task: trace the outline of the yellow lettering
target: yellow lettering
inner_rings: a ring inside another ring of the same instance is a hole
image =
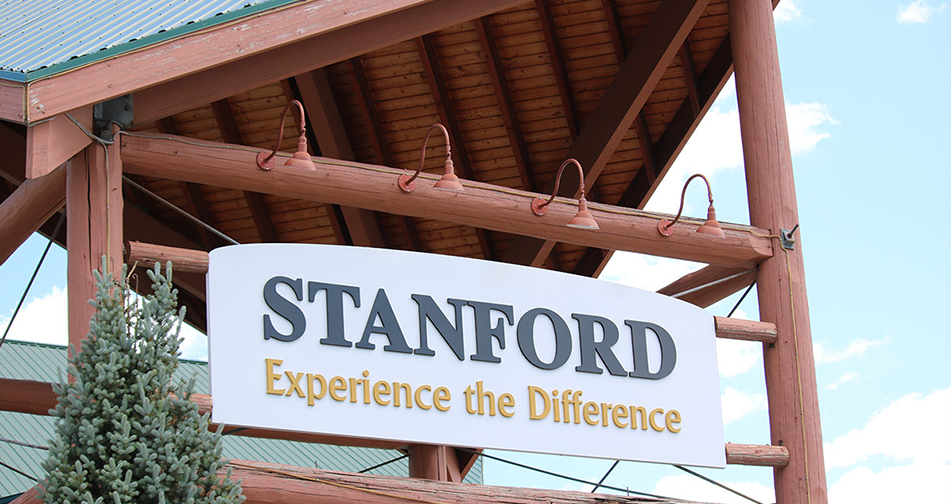
[[[583,409],[583,413],[584,421],[589,425],[597,425],[598,423],[597,419],[592,419],[589,415],[597,415],[599,409],[597,403],[589,401],[585,403]]]
[[[278,395],[283,395],[285,391],[282,389],[276,389],[274,385],[276,381],[280,380],[281,374],[274,373],[273,366],[281,366],[284,360],[266,358],[266,372],[267,394]]]
[[[297,373],[296,375],[290,371],[285,371],[285,375],[289,378],[291,386],[287,391],[285,395],[290,397],[294,391],[298,393],[299,397],[306,397],[301,387],[300,382],[304,376],[304,373]]]
[[[325,378],[319,374],[311,374],[309,373],[305,376],[307,377],[308,399],[308,405],[313,406],[315,402],[315,399],[322,399],[327,391],[327,383]],[[321,389],[319,394],[314,394],[314,382],[315,378],[319,382]]]
[[[437,410],[445,412],[449,410],[450,406],[442,403],[443,401],[447,401],[451,400],[451,395],[448,388],[444,387],[438,387],[434,393],[433,400],[433,404]]]
[[[661,408],[657,408],[650,411],[649,419],[650,425],[652,429],[658,432],[662,432],[664,429],[663,425],[658,426],[655,422],[655,415],[658,413],[663,414],[664,410]]]
[[[350,390],[350,403],[356,403],[357,401],[356,387],[360,385],[363,380],[354,378],[349,378]]]
[[[509,393],[503,393],[499,399],[499,412],[503,417],[510,418],[514,415],[514,411],[509,411],[505,408],[511,408],[515,406],[514,397]]]
[[[602,425],[607,427],[609,424],[609,411],[613,408],[613,404],[607,403],[601,403],[601,407]]]
[[[346,397],[337,395],[337,392],[345,391],[347,387],[346,382],[344,378],[340,376],[335,376],[330,380],[329,385],[329,393],[332,399],[339,402],[346,400]]]
[[[371,399],[370,395],[369,386],[369,380],[367,379],[370,374],[368,370],[364,370],[362,374],[364,378],[362,381],[363,389],[363,399],[364,404],[370,404]]]
[[[624,428],[627,427],[627,423],[621,421],[627,419],[628,415],[628,409],[623,405],[616,405],[612,412],[613,421],[615,425],[620,428]]]
[[[433,407],[431,405],[427,405],[422,401],[421,396],[421,392],[425,390],[428,391],[432,390],[429,385],[424,385],[417,388],[414,395],[415,401],[417,406],[424,410],[429,410]]]
[[[635,412],[639,413],[640,419],[640,425],[642,430],[647,430],[647,412],[645,408],[640,406],[636,407],[632,406],[630,408],[631,425],[629,426],[633,429],[636,429],[638,424],[637,420],[635,418]]]
[[[401,406],[400,399],[399,391],[405,389],[406,407],[408,408],[412,408],[412,389],[409,384],[405,383],[393,382],[393,391],[394,397],[393,406],[397,407]]]
[[[667,430],[673,433],[677,433],[681,431],[682,427],[675,427],[675,425],[679,425],[681,421],[681,417],[678,410],[669,410],[666,415],[665,418]]]
[[[530,413],[530,420],[539,420],[545,418],[549,414],[551,406],[550,402],[546,393],[543,389],[533,386],[528,386]],[[539,395],[544,403],[544,410],[540,413],[537,412],[536,405],[536,395]]]
[[[376,403],[384,406],[389,405],[390,401],[388,398],[384,398],[380,396],[387,396],[391,393],[391,389],[389,383],[384,381],[379,381],[374,384],[373,391],[373,397]]]

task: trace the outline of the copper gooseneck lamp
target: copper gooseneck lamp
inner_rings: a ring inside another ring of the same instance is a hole
[[[398,184],[402,191],[408,193],[412,192],[416,186],[415,181],[420,174],[425,163],[425,157],[426,149],[430,136],[435,129],[441,129],[445,137],[446,151],[446,157],[444,167],[445,171],[443,176],[435,183],[434,188],[459,191],[465,190],[459,179],[454,173],[453,163],[451,159],[451,147],[449,134],[446,128],[440,123],[436,123],[428,129],[423,141],[421,153],[420,166],[412,176],[407,173],[399,177]]]
[[[285,162],[286,166],[316,170],[316,166],[307,151],[306,128],[305,115],[303,105],[297,100],[293,100],[286,105],[282,112],[277,143],[273,151],[269,155],[261,151],[257,156],[257,163],[260,168],[267,171],[272,170],[276,165],[275,161],[275,156],[278,151],[283,140],[284,127],[288,111],[293,105],[297,106],[300,116],[300,133],[297,152]]]
[[[583,169],[579,162],[573,158],[568,158],[561,164],[555,178],[555,185],[551,196],[546,200],[539,197],[534,198],[531,204],[532,210],[535,215],[542,216],[547,215],[548,207],[554,199],[559,189],[561,177],[565,168],[568,164],[572,163],[578,168],[579,178],[580,196],[578,200],[579,209],[577,213],[569,222],[567,226],[572,228],[594,230],[601,229],[587,208],[587,202],[585,197],[584,176]]]
[[[692,180],[699,177],[706,183],[708,195],[709,205],[707,213],[707,221],[697,229],[697,233],[705,234],[723,238],[725,235],[719,223],[716,219],[715,209],[713,205],[713,198],[710,184],[707,178],[701,174],[696,174],[688,178],[684,186],[681,197],[680,207],[676,216],[672,222],[665,219],[661,220],[658,224],[658,230],[662,236],[669,237],[672,233],[669,229],[679,221],[683,210],[686,190]]]

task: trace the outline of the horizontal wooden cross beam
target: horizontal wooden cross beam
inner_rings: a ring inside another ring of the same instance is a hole
[[[4,391],[0,399],[0,411],[9,411],[40,415],[47,415],[56,404],[57,397],[52,388],[52,383],[24,380],[0,378],[0,390]],[[313,434],[269,429],[249,428],[235,430],[234,435],[327,444],[394,449],[406,444],[393,441]],[[788,452],[785,447],[777,446],[734,444],[729,442],[725,447],[728,464],[782,467],[788,463]],[[191,400],[199,404],[200,414],[210,413],[213,407],[211,396],[203,394],[191,394]],[[212,430],[217,429],[217,424],[208,427]]]
[[[283,166],[285,154],[278,158],[277,168],[269,172],[259,169],[254,159],[261,149],[237,145],[206,142],[184,137],[125,133],[121,136],[123,161],[126,172],[153,177],[186,181],[241,190],[263,192],[292,198],[357,207],[409,216],[440,220],[486,229],[580,245],[623,250],[714,264],[735,265],[754,263],[772,256],[772,247],[766,231],[739,225],[724,225],[726,236],[721,238],[695,233],[703,221],[683,218],[672,230],[671,236],[665,237],[658,232],[657,222],[670,216],[593,203],[588,206],[600,228],[596,231],[570,228],[566,225],[578,210],[576,200],[560,198],[551,203],[546,217],[536,216],[531,209],[531,200],[544,195],[473,181],[464,181],[465,191],[434,189],[435,175],[422,174],[413,193],[402,193],[396,181],[406,172],[402,169],[315,157],[316,170]]]

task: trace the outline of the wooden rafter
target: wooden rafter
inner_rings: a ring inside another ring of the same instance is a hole
[[[580,161],[585,171],[585,186],[590,187],[600,174],[667,69],[692,28],[706,7],[708,0],[690,0],[681,2],[663,2],[654,14],[649,24],[622,65],[618,73],[568,152],[568,156]],[[554,242],[519,237],[512,243],[503,260],[521,264],[539,265],[554,247]],[[570,197],[577,194],[579,184],[577,172],[568,170],[564,174],[559,195]]]
[[[475,180],[475,173],[471,166],[464,139],[453,109],[451,99],[447,89],[433,41],[432,36],[428,34],[417,38],[417,46],[431,92],[433,96],[440,120],[449,130],[451,138],[454,139],[452,153],[454,158],[454,164],[460,167],[466,179]],[[494,241],[490,233],[480,228],[474,228],[484,259],[495,259]]]
[[[530,156],[517,114],[494,34],[491,22],[488,16],[475,21],[475,25],[486,61],[488,71],[506,130],[515,161],[521,180],[523,189],[534,191],[539,191],[535,178]]]
[[[181,82],[175,80],[205,69],[223,65],[251,56],[265,54],[297,40],[303,40],[416,6],[425,6],[430,0],[391,0],[384,2],[373,0],[328,0],[317,10],[308,2],[267,11],[241,19],[237,23],[225,23],[84,66],[34,82],[27,89],[26,114],[30,123],[46,119],[78,107],[97,103],[153,85],[170,81],[181,90]],[[159,56],[164,64],[154,64]]]
[[[601,0],[612,44],[619,63],[624,61],[627,55],[627,43],[616,2],[613,0]]]
[[[536,0],[535,4],[548,52],[557,87],[563,106],[564,112],[571,138],[577,138],[581,128],[568,71],[564,63],[564,58],[549,0]]]
[[[36,178],[44,175],[59,167],[91,143],[92,139],[79,127],[70,120],[67,114],[78,122],[88,131],[92,131],[92,106],[85,106],[57,116],[50,120],[31,126],[27,127],[26,172],[26,178]]]
[[[755,280],[756,272],[755,268],[739,267],[728,267],[711,265],[686,275],[657,291],[658,293],[670,296],[675,296],[682,300],[704,308],[709,306],[748,286]]]
[[[357,10],[347,17],[353,23],[334,30],[307,33],[297,42],[280,39],[281,46],[265,52],[248,56],[244,51],[226,51],[236,57],[235,61],[196,72],[173,81],[148,87],[136,92],[136,122],[143,123],[184,111],[314,69],[319,68],[420,36],[427,33],[515,6],[525,0],[432,0],[399,10],[400,2],[372,2],[391,7],[385,14],[374,17],[375,8],[364,11]],[[295,39],[299,36],[292,30],[288,30]],[[122,94],[136,89],[131,89],[116,94]]]
[[[354,155],[328,79],[323,68],[300,74],[290,79],[296,96],[304,105],[309,127],[308,132],[324,156],[346,160],[354,160]],[[346,243],[361,246],[384,247],[384,243],[375,214],[367,210],[330,204],[324,205],[339,243]]]
[[[211,214],[206,205],[200,188],[197,184],[186,182],[180,182],[180,187],[188,205],[189,212],[200,220],[209,225],[214,226],[214,222]],[[203,227],[196,224],[195,228],[206,250],[213,248],[220,240]],[[174,120],[170,117],[164,117],[155,122],[160,132],[177,135],[178,133]]]
[[[699,114],[701,107],[701,102],[699,94],[699,86],[694,62],[690,46],[689,41],[683,44],[678,54],[679,59],[683,72],[688,94],[688,98],[694,113]]]
[[[254,191],[244,191],[244,196],[258,235],[261,242],[278,242],[279,238],[262,194]],[[239,144],[244,143],[239,129],[235,121],[229,101],[225,98],[211,103],[214,116],[222,137],[226,143]]]
[[[0,265],[7,260],[28,237],[65,205],[66,175],[65,165],[61,167],[42,177],[27,180],[0,204]],[[0,180],[5,192],[7,182]]]
[[[435,175],[422,174],[412,195],[401,194],[395,187],[396,179],[406,171],[400,168],[316,158],[314,170],[286,166],[281,170],[265,172],[256,167],[254,157],[265,149],[236,148],[227,144],[172,137],[141,135],[122,135],[124,166],[128,172],[242,190],[253,190],[293,198],[352,206],[416,217],[422,217],[519,235],[525,235],[575,244],[625,250],[715,264],[736,265],[757,262],[773,254],[770,240],[759,235],[768,232],[735,225],[724,226],[725,238],[695,233],[703,221],[699,219],[683,219],[672,228],[673,234],[667,238],[657,233],[657,223],[661,216],[592,202],[588,208],[602,229],[596,232],[571,228],[565,225],[578,212],[575,203],[558,200],[553,202],[544,218],[537,217],[528,209],[531,199],[542,195],[474,181],[466,181],[465,192],[444,191],[433,187]],[[203,170],[193,170],[198,162],[203,166]]]
[[[393,166],[393,160],[385,134],[378,116],[363,67],[361,58],[357,56],[348,60],[351,73],[352,83],[360,110],[372,145],[378,160],[384,165]],[[422,247],[416,228],[415,221],[410,216],[398,216],[399,224],[404,236],[406,247],[412,250],[422,251]]]

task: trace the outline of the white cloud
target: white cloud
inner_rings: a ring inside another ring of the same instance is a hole
[[[666,476],[658,480],[652,492],[657,495],[704,502],[731,504],[750,504],[748,500],[712,484],[690,475]],[[775,494],[772,488],[756,482],[720,482],[725,485],[753,498],[761,502],[775,502]]]
[[[836,390],[841,386],[847,383],[857,381],[859,377],[859,374],[854,372],[849,372],[844,374],[835,382],[826,385],[825,388],[828,390]]]
[[[66,346],[68,339],[67,298],[67,290],[54,287],[52,291],[41,297],[34,297],[24,304],[16,318],[7,337],[12,340],[28,341]],[[5,330],[10,321],[12,314],[12,309],[8,315],[0,318],[0,334]]]
[[[910,460],[915,464],[941,465],[951,462],[951,431],[946,420],[951,417],[951,386],[923,396],[918,393],[909,394],[893,402],[872,416],[863,428],[850,431],[824,446],[825,458],[827,467],[848,467],[861,462],[872,456],[880,455],[897,461]]]
[[[860,502],[864,504],[892,504],[898,502],[946,502],[951,492],[951,465],[944,463],[915,463],[911,465],[887,467],[877,473],[865,467],[859,467],[849,471],[829,487],[829,502],[833,504],[843,504]]]
[[[871,348],[878,346],[887,342],[887,338],[876,340],[871,340],[859,338],[852,341],[849,346],[842,350],[828,349],[821,343],[814,343],[814,350],[815,362],[823,364],[840,362],[854,356],[862,355]]]
[[[734,388],[727,387],[721,397],[723,421],[725,425],[756,411],[763,411],[767,408],[766,396],[762,394],[740,391]]]
[[[840,124],[830,114],[826,105],[818,103],[811,103],[801,102],[794,104],[786,103],[787,126],[792,154],[796,155],[806,153],[815,149],[819,141],[830,137],[830,133],[819,130],[823,126]]]
[[[208,358],[208,341],[206,335],[191,326],[183,323],[180,334],[183,339],[180,346],[180,357],[184,359],[204,361],[207,362]]]
[[[731,77],[646,206],[647,210],[672,214],[677,212],[684,183],[691,174],[702,173],[710,179],[716,197],[715,175],[720,171],[738,169],[744,165],[734,78]],[[791,151],[795,155],[806,153],[814,150],[820,141],[831,136],[823,127],[839,123],[831,116],[826,104],[800,102],[794,104],[786,103],[787,126]],[[698,217],[706,208],[706,202],[700,182],[694,182],[698,187],[690,189],[685,206],[685,214]],[[784,0],[780,6],[788,2]]]
[[[929,5],[922,0],[917,0],[907,5],[900,7],[896,16],[896,20],[901,23],[912,24],[929,22],[933,14],[941,12],[946,8],[946,3],[936,7]]]
[[[734,340],[719,338],[716,340],[717,356],[719,374],[724,377],[730,377],[742,374],[751,370],[756,364],[762,360],[762,345],[746,341]]]
[[[655,291],[689,273],[702,268],[703,264],[626,252],[617,251],[613,256],[599,278],[650,291]]]
[[[796,4],[795,0],[782,0],[773,11],[774,20],[778,23],[793,21],[801,18],[802,14],[801,10]]]

